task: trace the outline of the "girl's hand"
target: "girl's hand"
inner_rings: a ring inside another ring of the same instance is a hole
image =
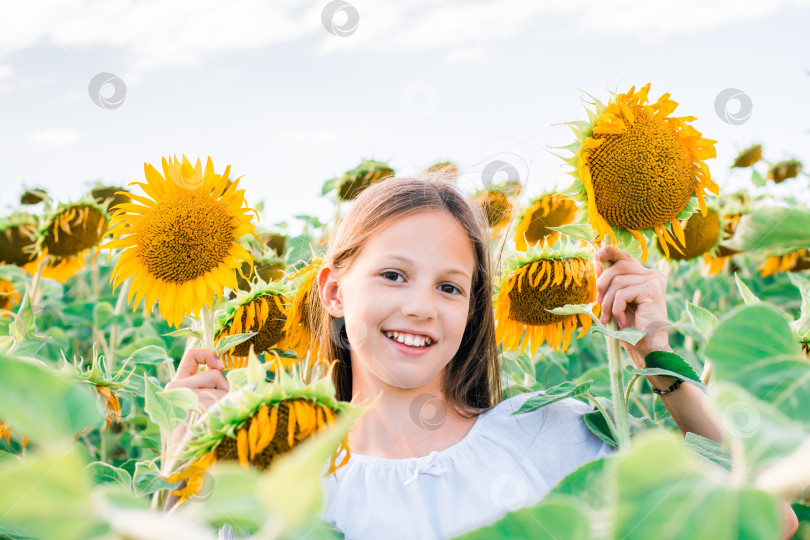
[[[222,360],[218,358],[213,351],[205,349],[190,349],[185,352],[174,377],[165,387],[165,389],[182,388],[189,388],[198,396],[200,406],[203,411],[207,409],[228,393],[229,385],[227,380],[222,373],[225,366]],[[198,373],[197,371],[200,365],[206,365],[211,369]]]
[[[614,316],[620,329],[633,328],[646,331],[645,336],[634,346],[624,341],[620,342],[638,368],[644,368],[644,357],[654,350],[670,350],[667,331],[668,321],[666,302],[666,277],[661,271],[646,268],[628,253],[607,245],[594,254],[594,263],[597,279],[597,302],[601,302],[601,323],[606,323]],[[609,268],[602,270],[601,262],[614,261]]]

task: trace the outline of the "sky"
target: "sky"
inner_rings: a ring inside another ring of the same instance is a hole
[[[142,180],[144,163],[159,165],[162,156],[211,157],[218,173],[230,164],[251,203],[263,201],[262,227],[285,221],[295,230],[301,213],[327,219],[335,212],[333,202],[320,195],[323,182],[356,166],[362,158],[386,161],[402,176],[414,175],[438,160],[452,160],[461,168],[460,185],[470,191],[483,186],[482,172],[489,162],[502,161],[517,169],[526,186],[522,199],[571,183],[567,167],[554,153],[574,139],[565,122],[586,119],[583,99],[589,94],[607,102],[611,91],[651,83],[650,98],[668,93],[680,104],[675,114],[697,116],[694,126],[706,137],[717,141],[718,157],[707,162],[724,191],[746,186],[751,172],[728,168],[737,153],[753,143],[762,143],[766,160],[810,159],[810,0],[682,0],[676,3],[641,0],[357,1],[163,0],[0,0],[0,212],[12,211],[25,188],[43,188],[60,201],[76,200],[97,182],[119,185]],[[782,183],[770,192],[808,196],[807,178]]]

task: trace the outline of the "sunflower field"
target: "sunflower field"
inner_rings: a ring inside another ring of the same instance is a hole
[[[261,207],[224,166],[167,156],[128,186],[98,186],[70,201],[56,201],[40,189],[22,192],[18,208],[0,220],[0,538],[84,539],[237,538],[342,538],[342,533],[320,518],[323,502],[321,479],[349,462],[348,432],[367,407],[336,400],[329,367],[319,361],[313,285],[331,230],[363,189],[397,175],[386,163],[365,159],[355,168],[324,183],[321,195],[334,202],[334,220],[299,215],[301,233],[289,234],[286,222],[268,226]],[[488,220],[496,272],[493,299],[505,397],[535,391],[518,414],[570,397],[593,406],[583,419],[591,431],[617,451],[567,475],[537,504],[507,512],[500,521],[463,536],[469,538],[607,539],[611,538],[782,539],[782,500],[789,501],[800,522],[795,538],[810,538],[810,209],[794,198],[773,196],[769,187],[785,182],[807,191],[808,177],[798,160],[768,163],[766,145],[754,144],[729,163],[716,163],[715,142],[696,130],[693,117],[673,114],[678,105],[667,93],[653,100],[648,85],[587,102],[584,120],[568,123],[575,136],[561,157],[570,168],[571,184],[533,191],[516,177],[467,194]],[[600,322],[593,252],[605,243],[617,246],[667,275],[668,320],[640,331]],[[646,378],[647,374],[671,377],[707,392],[723,443],[681,431]],[[189,389],[167,387],[187,347],[213,349],[222,362],[231,392],[208,408]],[[619,341],[635,343],[650,332],[665,332],[675,353],[651,353],[639,369],[622,354]],[[457,183],[465,168],[442,160],[414,176]],[[730,176],[745,176],[748,188],[730,193],[723,187]],[[510,495],[493,493],[493,505]]]

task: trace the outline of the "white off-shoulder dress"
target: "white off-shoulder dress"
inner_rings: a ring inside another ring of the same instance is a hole
[[[512,415],[536,391],[511,397],[479,416],[467,435],[454,445],[421,457],[401,459],[382,458],[352,453],[349,462],[323,481],[326,505],[320,517],[342,531],[347,539],[445,539],[494,523],[510,511],[537,503],[562,478],[583,464],[613,452],[612,448],[590,432],[581,416],[592,408],[570,397],[526,414]]]

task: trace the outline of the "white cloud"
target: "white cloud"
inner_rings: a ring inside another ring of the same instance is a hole
[[[78,142],[81,138],[79,133],[74,130],[59,128],[48,128],[50,129],[41,130],[33,133],[29,136],[29,140],[33,143],[37,144],[52,145],[69,145]]]

